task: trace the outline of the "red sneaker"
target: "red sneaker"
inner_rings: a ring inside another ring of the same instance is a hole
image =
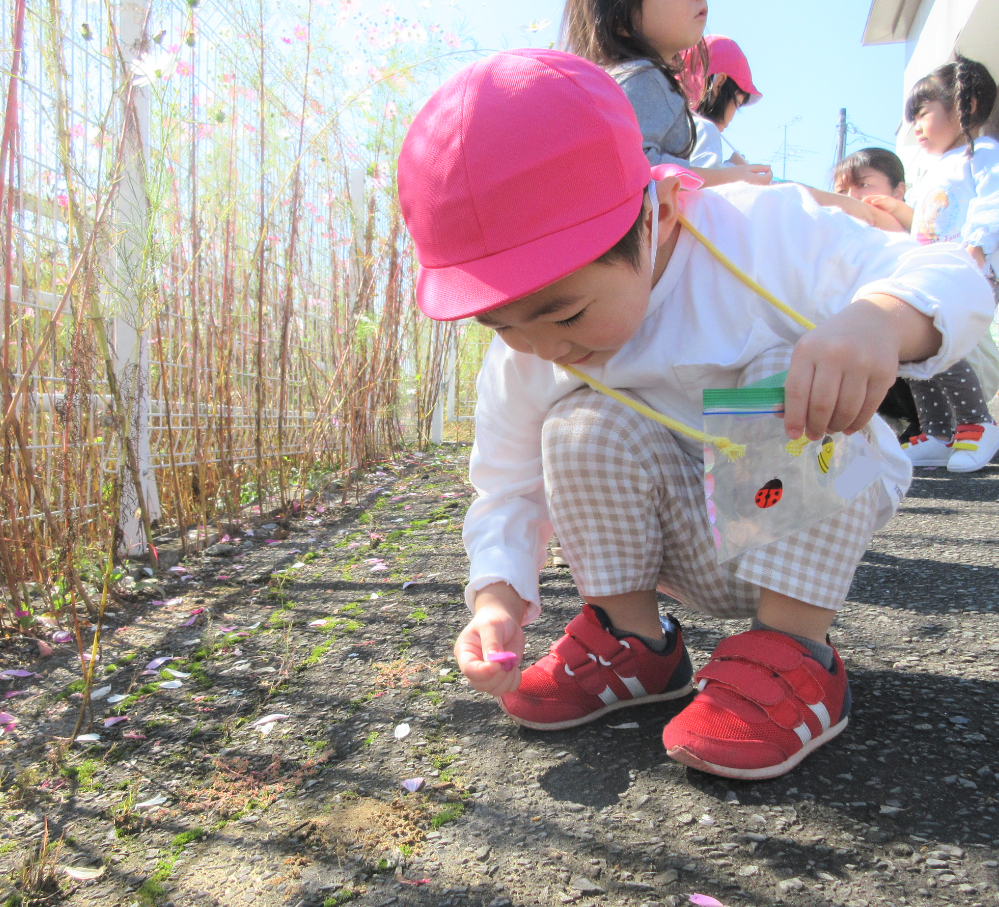
[[[556,730],[588,723],[613,710],[683,697],[691,691],[692,667],[683,643],[681,626],[671,617],[662,621],[669,643],[663,653],[653,652],[638,638],[617,639],[610,631],[612,627],[601,609],[585,605],[581,614],[570,622],[563,637],[550,648],[549,654],[524,671],[520,688],[500,698],[501,708],[518,724],[540,730]]]
[[[837,736],[847,726],[851,700],[845,669],[835,649],[833,670],[828,672],[805,648],[785,634],[755,629],[723,640],[716,648],[708,664],[696,674],[698,693],[692,703],[664,727],[663,741],[670,758],[705,772],[731,778],[758,779],[775,777],[787,773],[815,749]]]

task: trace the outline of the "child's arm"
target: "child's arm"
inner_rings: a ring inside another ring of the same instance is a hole
[[[962,230],[961,241],[981,269],[985,270],[987,260],[993,256],[999,246],[999,152],[993,144],[976,143],[976,156],[971,160],[976,185],[974,198],[969,201],[967,217]]]
[[[741,181],[763,185],[769,184],[773,178],[769,165],[744,165],[720,168],[704,168],[691,166],[688,160],[676,156],[668,151],[684,140],[683,134],[688,117],[686,99],[671,87],[663,74],[654,65],[648,64],[615,76],[632,105],[643,136],[643,150],[652,165],[667,163],[682,166],[701,177],[706,187]]]
[[[939,350],[942,338],[932,319],[898,298],[883,294],[873,294],[851,304],[803,336],[796,344],[785,384],[785,425],[788,436],[795,440],[804,433],[813,441],[828,433],[840,431],[851,434],[861,429],[873,416],[888,390],[894,383],[900,362],[921,361],[930,358]]]
[[[854,217],[870,225],[889,232],[908,232],[909,228],[903,226],[897,218],[889,211],[869,203],[868,199],[860,201],[846,195],[819,190],[809,186],[805,186],[817,203],[827,207],[837,207]],[[870,198],[882,198],[877,195]]]
[[[701,178],[705,187],[721,185],[740,181],[760,185],[769,185],[773,178],[772,171],[770,165],[752,164],[742,164],[729,167],[711,168],[703,168],[686,165],[681,162],[681,165]]]
[[[880,210],[892,216],[901,225],[905,232],[910,232],[912,227],[913,209],[903,201],[887,196],[876,195],[865,197],[863,202]]]

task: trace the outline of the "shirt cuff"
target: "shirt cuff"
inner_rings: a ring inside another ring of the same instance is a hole
[[[499,548],[491,548],[475,554],[471,569],[470,579],[465,588],[465,600],[469,610],[474,611],[475,596],[478,591],[494,583],[501,582],[508,584],[528,605],[521,623],[526,625],[536,619],[541,613],[540,602],[539,577],[540,565],[536,565],[525,555]]]
[[[954,353],[951,326],[938,304],[926,300],[921,293],[895,280],[883,280],[870,283],[860,288],[851,302],[856,302],[874,295],[887,295],[897,298],[910,305],[918,311],[931,318],[934,326],[941,335],[941,342],[938,351],[931,357],[923,361],[900,363],[898,376],[920,380],[927,380],[948,368],[962,357]]]

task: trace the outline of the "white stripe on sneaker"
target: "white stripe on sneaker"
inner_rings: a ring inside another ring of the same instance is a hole
[[[823,732],[829,729],[832,723],[827,709],[823,703],[819,702],[818,704],[808,704],[810,708],[819,720]]]
[[[637,677],[623,677],[615,672],[616,676],[625,684],[633,698],[641,698],[646,697],[648,693],[640,682]]]
[[[803,723],[794,729],[795,732],[799,737],[803,746],[808,744],[812,740],[812,735],[806,723]]]
[[[604,691],[599,694],[599,698],[608,706],[613,704],[619,701],[619,697],[615,694],[611,688],[607,686]]]

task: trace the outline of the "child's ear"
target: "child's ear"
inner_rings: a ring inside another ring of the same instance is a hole
[[[659,245],[663,244],[668,240],[670,231],[674,225],[680,212],[679,197],[681,187],[679,177],[669,177],[656,182],[657,195],[659,202]],[[648,215],[648,224],[651,229],[651,210]]]

